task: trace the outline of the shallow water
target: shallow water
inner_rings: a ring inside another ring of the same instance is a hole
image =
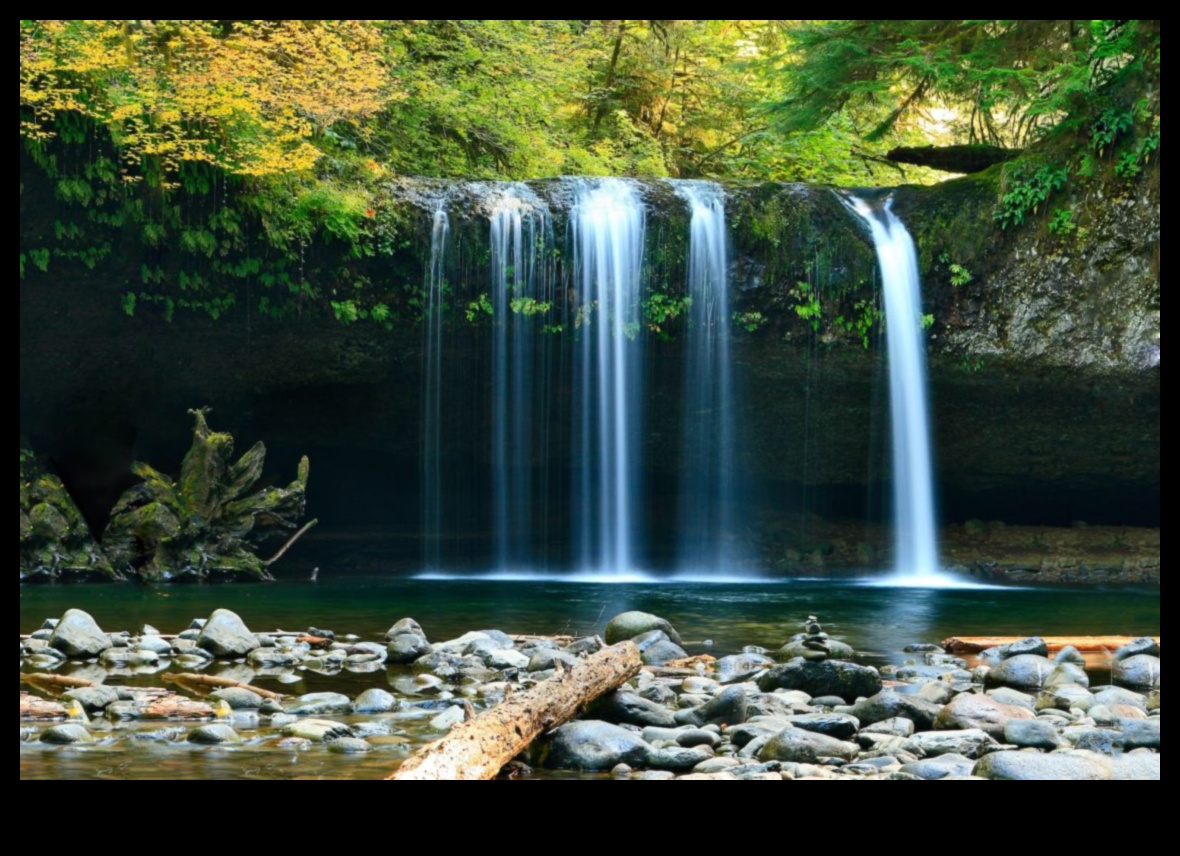
[[[1159,591],[1027,589],[930,591],[869,587],[847,582],[796,581],[741,585],[663,584],[604,585],[552,582],[422,581],[339,576],[317,584],[284,582],[258,587],[183,587],[149,588],[134,586],[22,587],[20,591],[20,632],[25,635],[72,606],[86,610],[108,631],[137,630],[147,623],[171,634],[222,606],[236,610],[254,631],[303,630],[311,625],[378,641],[400,617],[416,617],[433,640],[451,639],[474,629],[499,629],[509,633],[587,635],[600,633],[611,616],[634,608],[659,614],[676,624],[691,653],[730,654],[750,644],[777,649],[809,615],[819,615],[830,634],[855,646],[865,662],[880,664],[905,660],[900,649],[913,642],[935,642],[952,635],[1143,635],[1160,633]],[[250,746],[211,750],[136,738],[134,734],[166,731],[160,724],[124,726],[94,747],[64,750],[21,743],[20,779],[101,778],[129,779],[380,778],[389,774],[414,747],[434,737],[426,724],[438,711],[412,710],[387,721],[393,736],[409,740],[358,758],[333,755],[321,748],[290,753],[261,745],[270,735],[242,730]],[[288,694],[334,691],[354,696],[371,687],[389,688],[408,673],[402,670],[323,676],[300,671],[300,683],[280,685],[272,678],[240,673],[244,666],[219,667],[234,676]],[[123,675],[108,682],[157,686],[160,680],[149,675]]]

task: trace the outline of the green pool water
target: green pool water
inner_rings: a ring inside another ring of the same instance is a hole
[[[819,615],[832,636],[853,644],[867,663],[903,662],[902,648],[914,642],[937,642],[951,635],[1159,635],[1160,629],[1159,590],[1093,589],[1015,589],[928,591],[867,587],[848,582],[797,581],[736,585],[710,585],[678,582],[617,585],[552,582],[424,581],[390,578],[338,576],[318,583],[287,582],[255,587],[143,587],[133,586],[22,587],[20,591],[20,633],[28,634],[72,606],[89,611],[107,631],[138,630],[147,622],[165,633],[182,631],[191,620],[223,607],[237,611],[254,631],[303,630],[312,626],[379,641],[394,622],[406,616],[418,619],[433,640],[449,640],[471,630],[499,629],[510,633],[584,635],[600,633],[611,616],[634,608],[662,615],[677,625],[691,653],[729,654],[749,645],[779,648],[808,615]],[[105,736],[96,746],[62,751],[21,743],[21,779],[99,779],[380,778],[392,771],[411,749],[432,738],[422,716],[397,722],[394,731],[409,741],[357,759],[332,755],[323,750],[289,754],[265,745],[266,733],[256,734],[246,746],[213,751],[137,738],[136,733],[158,731],[160,726],[131,726]],[[301,673],[301,683],[283,686],[258,676],[258,684],[294,694],[335,690],[353,696],[371,687],[391,687],[406,672],[383,669],[375,673],[328,676]],[[159,685],[151,675],[129,675],[110,679],[124,684]],[[241,666],[222,667],[231,677],[250,679]]]

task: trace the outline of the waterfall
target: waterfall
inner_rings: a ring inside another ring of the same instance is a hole
[[[928,393],[928,378],[918,258],[913,239],[892,209],[892,198],[878,209],[859,199],[852,199],[853,208],[871,227],[882,275],[889,361],[896,538],[896,581],[914,586],[939,587],[945,583],[938,555],[933,464]]]
[[[646,218],[644,206],[635,187],[617,179],[578,183],[571,218],[575,273],[572,285],[577,312],[573,327],[579,339],[575,361],[576,418],[574,453],[573,525],[582,571],[607,576],[625,576],[636,571],[636,546],[640,537],[641,491],[642,363],[641,286]]]
[[[676,192],[689,203],[691,219],[688,279],[689,323],[685,346],[683,433],[684,438],[679,501],[678,563],[682,572],[727,572],[733,560],[731,546],[735,525],[734,424],[735,404],[733,400],[728,291],[728,244],[724,192],[719,185],[701,182],[677,182]]]
[[[436,570],[441,566],[442,515],[441,429],[442,419],[442,347],[445,298],[445,255],[451,226],[446,211],[440,207],[434,212],[429,267],[426,277],[427,301],[424,365],[422,462],[423,528],[426,568]]]
[[[493,354],[493,522],[497,571],[519,570],[537,566],[534,514],[546,507],[534,477],[535,460],[545,452],[548,400],[546,348],[537,319],[552,306],[551,282],[544,269],[546,251],[551,248],[551,221],[546,207],[524,186],[513,186],[492,205],[490,217],[491,281],[494,325]]]

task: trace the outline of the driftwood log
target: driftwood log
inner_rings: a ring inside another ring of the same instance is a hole
[[[180,674],[166,673],[160,676],[163,683],[180,687],[196,695],[209,695],[220,690],[233,689],[250,692],[264,699],[280,701],[285,697],[280,694],[247,684],[223,678],[194,674]]]
[[[568,672],[548,680],[525,692],[514,695],[493,709],[455,727],[448,736],[424,748],[408,760],[390,781],[479,781],[495,779],[503,768],[540,736],[572,719],[580,710],[605,695],[616,690],[639,673],[642,665],[640,652],[633,643],[627,642],[607,649],[580,662]]]
[[[1083,654],[1113,652],[1135,640],[1131,637],[1112,636],[1108,637],[1042,637],[1052,654],[1068,647],[1073,647]],[[979,654],[991,649],[1001,647],[1022,641],[1022,637],[954,637],[944,641],[941,646],[950,654]],[[1156,644],[1160,644],[1160,637],[1155,637]]]

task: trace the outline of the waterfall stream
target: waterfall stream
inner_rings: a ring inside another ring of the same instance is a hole
[[[913,239],[892,208],[892,199],[877,208],[860,199],[852,199],[852,206],[871,228],[883,280],[889,364],[896,543],[895,575],[889,584],[922,587],[943,587],[948,581],[941,568],[938,550],[934,475],[931,437],[926,348],[918,257]]]

